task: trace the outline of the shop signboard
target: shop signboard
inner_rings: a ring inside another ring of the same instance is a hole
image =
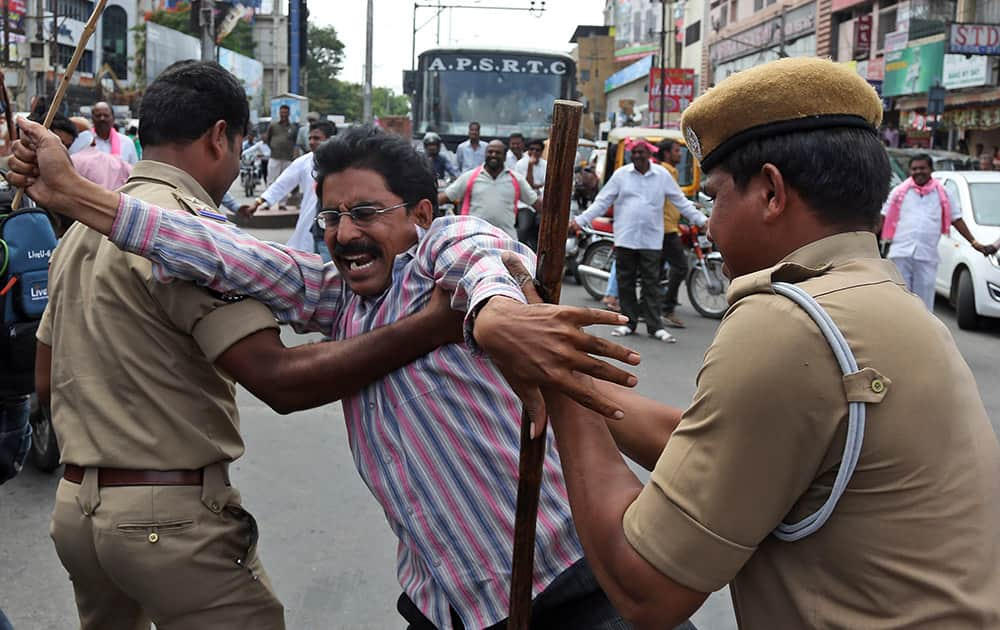
[[[1000,24],[951,23],[949,27],[947,52],[959,54],[984,55],[1000,55]]]
[[[894,32],[886,34],[884,42],[884,49],[887,53],[905,49],[908,42],[909,35],[908,30],[898,30]]]
[[[759,52],[764,49],[778,46],[781,39],[781,16],[776,16],[770,20],[743,31],[710,46],[709,55],[713,63],[718,64]],[[810,3],[784,13],[784,41],[788,42],[815,31],[816,3]]]
[[[868,62],[866,78],[870,81],[877,81],[880,83],[884,80],[885,74],[885,57],[876,57],[878,58],[872,59]]]
[[[864,59],[869,57],[871,49],[872,27],[873,22],[871,13],[857,17],[854,24],[854,46],[853,57],[856,59]]]
[[[946,89],[955,89],[982,86],[990,83],[990,57],[978,55],[946,54],[944,58],[942,84]]]
[[[902,50],[889,52],[885,56],[885,74],[882,93],[886,96],[895,96],[928,92],[929,88],[942,78],[944,50],[945,45],[943,40],[919,45],[910,46]]]
[[[665,85],[665,90],[663,94],[663,108],[666,113],[678,113],[683,111],[694,98],[694,70],[679,68],[652,68],[649,77],[649,111],[658,112],[660,108],[661,85]]]
[[[622,69],[607,78],[604,85],[605,94],[619,87],[648,76],[652,68],[653,56],[650,55]]]

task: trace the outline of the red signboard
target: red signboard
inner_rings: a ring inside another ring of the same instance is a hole
[[[867,14],[856,18],[854,26],[854,59],[865,59],[869,57],[871,49],[872,27],[872,14]]]
[[[654,112],[660,112],[661,84],[665,83],[665,89],[663,101],[664,112],[671,113],[682,112],[694,98],[694,69],[668,68],[664,69],[654,68],[650,71],[649,94],[649,111]],[[661,75],[665,75],[665,82],[661,80]]]

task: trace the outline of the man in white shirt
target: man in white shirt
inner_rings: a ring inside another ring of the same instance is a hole
[[[636,280],[640,278],[642,286],[642,313],[650,335],[668,343],[676,342],[676,338],[663,328],[661,317],[661,293],[659,284],[661,252],[664,231],[663,210],[665,200],[669,199],[690,222],[701,227],[707,223],[707,217],[696,210],[691,201],[686,198],[669,172],[660,165],[651,163],[650,157],[656,148],[640,139],[629,144],[632,163],[616,170],[588,210],[576,217],[570,227],[575,231],[595,218],[603,215],[611,205],[615,207],[614,233],[616,257],[616,272],[621,312],[629,318],[629,324],[612,330],[614,336],[632,335],[638,326],[640,307],[636,294]]]
[[[887,257],[895,263],[909,290],[920,298],[929,310],[933,311],[937,268],[939,263],[938,242],[943,233],[947,233],[952,225],[977,251],[984,252],[984,246],[976,241],[964,221],[960,203],[940,182],[932,178],[932,160],[929,155],[921,154],[912,157],[909,162],[910,177],[891,191],[882,211],[882,239],[891,242]]]
[[[98,102],[92,108],[94,144],[100,151],[119,157],[130,165],[136,164],[139,160],[133,141],[125,135],[117,132],[114,128],[114,116],[111,106],[105,102]]]
[[[528,144],[527,153],[521,157],[513,168],[515,172],[524,177],[529,186],[538,194],[540,200],[543,194],[547,169],[547,161],[541,158],[544,146],[542,140],[533,140]],[[520,202],[518,207],[517,228],[519,240],[537,252],[538,231],[539,223],[537,214],[531,206]],[[508,150],[508,160],[511,154]]]
[[[513,238],[517,238],[517,231],[515,225],[519,202],[530,205],[537,210],[541,207],[538,195],[522,176],[504,167],[504,160],[506,148],[501,140],[492,140],[484,151],[486,156],[484,164],[464,173],[439,194],[439,203],[455,203],[460,214],[477,216],[503,230]]]
[[[313,251],[321,255],[327,263],[331,258],[320,231],[314,229],[318,205],[313,174],[313,153],[308,153],[299,157],[244,211],[252,215],[257,209],[270,206],[285,198],[295,187],[299,187],[303,195],[295,228],[287,246],[304,251]],[[321,120],[309,124],[308,145],[310,152],[314,151],[325,141],[337,133],[333,122]]]
[[[506,168],[514,169],[519,161],[524,157],[525,149],[525,140],[523,134],[519,132],[515,132],[510,134],[508,142],[509,147],[506,154],[505,164]]]
[[[476,122],[470,122],[468,129],[468,139],[459,144],[456,150],[456,162],[460,172],[468,171],[484,163],[486,156],[486,145],[480,141],[480,123]]]

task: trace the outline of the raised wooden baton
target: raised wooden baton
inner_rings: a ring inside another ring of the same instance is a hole
[[[555,100],[549,143],[549,153],[538,242],[538,259],[535,278],[542,298],[549,303],[559,303],[563,273],[570,205],[573,188],[575,160],[583,104],[573,101]],[[519,479],[517,498],[508,630],[526,630],[530,627],[532,600],[533,566],[537,515],[546,439],[545,432],[533,440],[530,436],[530,418],[523,412],[520,438]]]
[[[97,0],[94,9],[83,30],[79,41],[58,87],[44,119],[43,126],[48,129],[61,104],[77,66],[85,51],[87,43],[94,32],[98,21],[105,7],[107,0]],[[12,202],[12,210],[18,209],[23,197],[24,189],[18,189]]]

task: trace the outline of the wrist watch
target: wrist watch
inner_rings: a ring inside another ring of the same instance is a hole
[[[266,208],[270,206],[270,204],[262,197],[258,197],[254,200],[258,207],[262,207]]]

